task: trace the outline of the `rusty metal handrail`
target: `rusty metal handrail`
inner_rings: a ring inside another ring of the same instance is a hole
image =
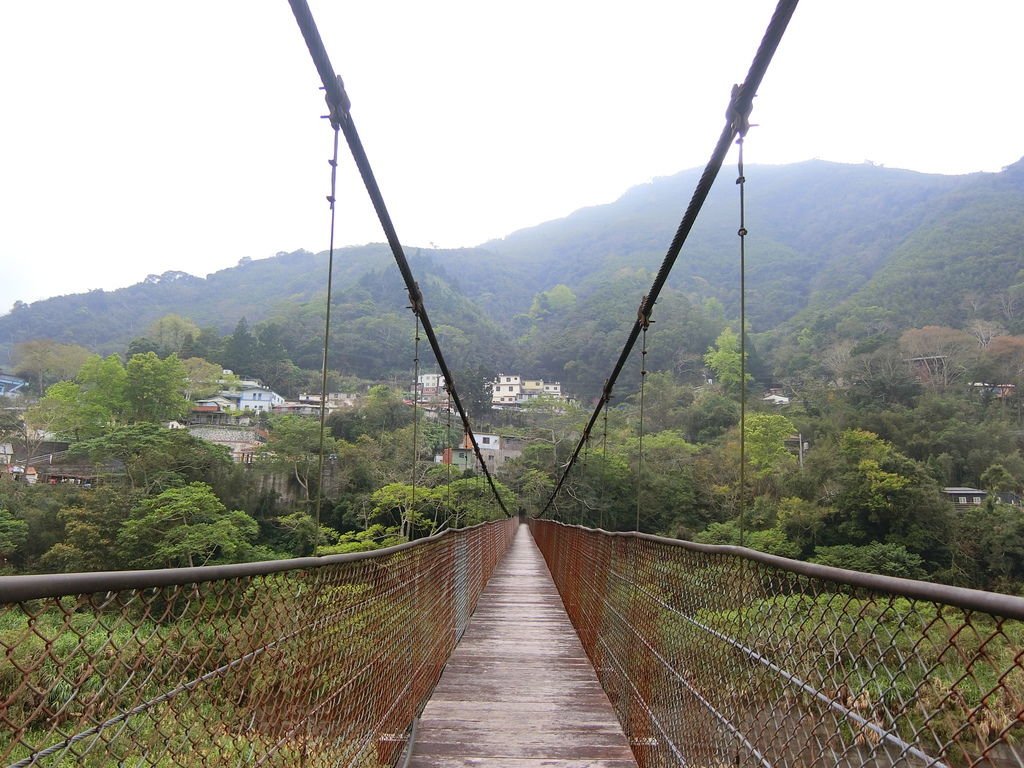
[[[546,521],[530,522],[571,618],[630,739],[640,765],[889,766],[1024,766],[1024,599],[804,563],[732,546],[701,545],[637,533],[611,533]]]
[[[354,562],[391,555],[438,539],[450,533],[448,530],[430,536],[376,550],[332,555],[218,565],[157,569],[0,576],[0,603],[10,603],[45,598],[99,592],[179,586],[221,580],[253,577],[294,570],[309,569]],[[490,523],[481,523],[461,530],[470,531]]]
[[[204,568],[0,579],[0,765],[117,765],[394,765],[406,744],[411,723],[425,703],[490,574],[511,543],[518,520],[507,519],[373,552]]]

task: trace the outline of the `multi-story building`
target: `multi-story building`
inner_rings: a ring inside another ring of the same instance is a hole
[[[492,406],[505,407],[513,407],[517,405],[520,397],[522,388],[522,381],[520,375],[510,375],[500,374],[495,381],[491,383],[492,393]]]
[[[559,382],[551,382],[540,379],[525,379],[518,375],[511,375],[501,374],[491,384],[493,408],[516,408],[532,400],[543,397],[559,400],[565,400]]]
[[[445,399],[446,394],[444,378],[440,373],[427,373],[425,374],[420,374],[416,383],[417,390],[416,394],[419,402],[434,403]]]
[[[475,434],[476,440],[482,455],[487,464],[489,470],[493,470],[510,460],[520,457],[522,453],[522,439],[514,437],[505,437],[493,434]],[[463,469],[474,469],[478,466],[469,436],[465,434],[462,443],[456,448],[447,448],[440,454],[435,457],[435,463],[448,464]]]

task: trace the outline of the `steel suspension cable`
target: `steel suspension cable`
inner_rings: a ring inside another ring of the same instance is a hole
[[[608,497],[607,478],[607,446],[608,424],[608,403],[605,403],[604,410],[604,417],[602,443],[602,496],[604,497],[599,508],[599,528],[604,528],[604,521],[605,501]]]
[[[415,280],[350,113],[351,104],[340,76],[335,73],[306,0],[288,0],[324,87],[332,126],[338,127],[344,135],[406,286],[413,311],[417,313],[464,427],[482,471],[500,508],[506,516],[511,517],[489,471],[454,383],[454,379],[441,351],[439,343],[425,308],[421,291]]]
[[[613,387],[639,336],[645,322],[649,322],[654,306],[722,166],[734,139],[748,130],[753,98],[775,53],[796,8],[799,0],[779,0],[744,82],[734,86],[726,116],[727,120],[710,159],[701,176],[666,255],[648,293],[641,300],[637,318],[593,412],[569,461],[565,466],[547,503],[539,516],[544,517],[563,485],[594,425],[602,408],[611,397]]]
[[[315,528],[313,547],[314,555],[319,545],[321,511],[323,492],[323,478],[328,367],[333,271],[334,245],[336,213],[336,193],[339,135],[339,128],[334,125],[333,154],[329,163],[331,167],[331,191],[328,199],[330,207],[330,232],[324,338],[321,374],[321,400],[319,412],[319,442],[318,481],[315,508]]]
[[[585,497],[587,489],[587,474],[589,454],[589,441],[584,447],[580,475],[580,496],[579,500],[580,520],[580,525],[586,525],[585,519],[589,520],[589,516]]]
[[[451,399],[450,392],[446,391],[447,426],[446,431],[446,449],[448,452],[448,459],[446,469],[446,488],[448,515],[451,516],[451,470],[453,454],[453,449],[451,443]]]
[[[419,398],[419,371],[420,324],[419,313],[415,315],[414,356],[413,407],[413,436],[412,459],[412,475],[409,528],[409,539],[412,540],[414,531],[413,517],[415,513],[415,505],[417,485],[418,420],[419,416],[418,406]]]
[[[745,528],[746,468],[745,454],[746,450],[746,415],[747,393],[746,370],[746,311],[745,270],[745,239],[747,232],[745,225],[745,179],[743,167],[743,153],[744,137],[742,133],[737,140],[738,150],[738,177],[736,183],[739,187],[740,219],[738,234],[740,241],[740,455],[739,478],[739,544],[743,547]]]
[[[648,351],[647,344],[647,334],[649,323],[645,323],[642,329],[641,362],[640,401],[638,458],[637,477],[635,531],[639,532],[639,527],[642,504],[643,476],[643,451],[645,396],[645,382],[648,371],[646,365]]]

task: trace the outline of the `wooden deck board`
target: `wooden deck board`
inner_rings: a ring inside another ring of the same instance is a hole
[[[527,526],[520,526],[512,548],[495,572],[420,721],[411,762],[412,768],[475,768],[482,765],[497,768],[635,768],[636,764],[623,732],[578,639]]]

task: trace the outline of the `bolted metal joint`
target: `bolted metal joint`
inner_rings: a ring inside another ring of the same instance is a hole
[[[649,297],[646,293],[642,298],[637,313],[637,321],[641,326],[646,331],[653,322],[650,318],[652,307],[648,305]]]
[[[420,316],[424,308],[422,293],[418,284],[416,281],[409,290],[409,307],[415,315]]]
[[[349,119],[351,106],[351,102],[345,89],[343,81],[340,75],[336,75],[337,88],[323,89],[326,91],[325,97],[329,110],[329,114],[324,117],[329,119],[334,128],[340,128],[341,124]]]
[[[726,115],[730,125],[736,134],[741,137],[745,136],[751,126],[749,121],[752,107],[753,94],[748,94],[744,84],[733,84],[730,103]]]

